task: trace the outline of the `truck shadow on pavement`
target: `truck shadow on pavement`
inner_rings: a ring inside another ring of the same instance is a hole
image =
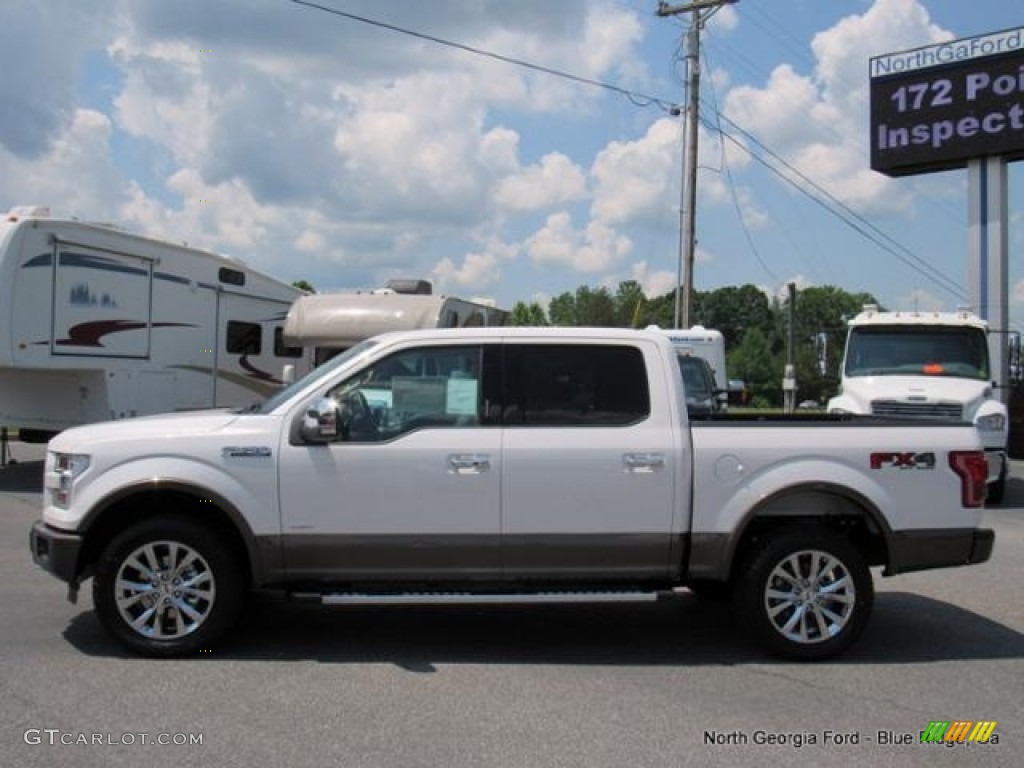
[[[1024,507],[1024,478],[1012,476],[1007,477],[1005,493],[1003,501],[999,506],[1001,508],[1020,508]]]
[[[43,489],[44,462],[40,460],[34,460],[0,466],[0,492],[29,493],[42,493]]]
[[[437,664],[714,665],[788,663],[767,655],[742,637],[729,604],[709,602],[686,594],[652,603],[501,606],[354,606],[325,608],[272,594],[254,595],[239,626],[225,641],[194,659],[245,661],[287,661],[314,660],[324,663],[390,663],[412,672],[431,673]],[[873,619],[861,641],[832,664],[898,664],[971,659],[1024,658],[1024,635],[956,605],[910,593],[888,592],[878,594]],[[90,610],[75,617],[63,633],[67,641],[85,655],[131,658],[104,631]]]

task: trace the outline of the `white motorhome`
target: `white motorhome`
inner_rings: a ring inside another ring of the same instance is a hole
[[[700,325],[695,325],[688,329],[662,329],[652,325],[648,329],[659,330],[667,336],[679,353],[703,358],[708,362],[714,372],[716,388],[723,392],[729,391],[729,383],[726,367],[726,357],[723,334],[719,330],[707,329]]]
[[[387,332],[437,328],[504,326],[509,313],[486,303],[432,294],[430,282],[418,280],[398,280],[387,283],[389,287],[368,292],[303,295],[294,301],[285,319],[283,337],[285,343],[305,348],[316,347],[316,362],[320,363],[366,339]]]
[[[281,335],[285,313],[301,291],[246,266],[243,262],[185,246],[132,234],[111,226],[50,217],[45,208],[18,207],[6,214],[0,222],[0,426],[17,428],[22,441],[42,441],[70,426],[163,412],[249,404],[278,390],[285,364],[300,373],[312,367],[310,353],[284,345]]]
[[[883,312],[875,305],[868,305],[850,321],[839,396],[829,400],[828,411],[835,413],[867,414],[905,418],[973,422],[979,430],[989,463],[989,501],[1000,502],[1003,496],[1007,471],[1006,453],[1008,433],[1007,409],[994,390],[993,375],[989,362],[987,322],[970,311],[960,309],[955,312]]]

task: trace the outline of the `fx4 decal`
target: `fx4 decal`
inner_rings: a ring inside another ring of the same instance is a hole
[[[890,468],[905,469],[934,470],[936,462],[935,454],[931,452],[875,452],[870,455],[870,465],[873,470]]]

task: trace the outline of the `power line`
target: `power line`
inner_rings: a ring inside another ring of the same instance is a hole
[[[778,281],[778,277],[764,259],[756,246],[741,207],[732,173],[726,157],[724,141],[719,140],[721,165],[726,177],[732,202],[749,248],[758,262],[764,270],[772,279]],[[712,87],[710,91],[710,97],[714,113],[717,121],[719,113],[717,95],[712,79]],[[701,52],[705,67],[709,72],[712,70],[706,48]],[[720,120],[715,129],[721,134]]]
[[[500,54],[373,19],[305,0],[290,0],[292,3],[355,21],[402,34],[448,47],[535,71],[551,75],[582,84],[606,90],[625,97],[635,105],[641,107],[656,106],[668,114],[680,109],[678,104],[651,95],[570,73],[565,71]]]
[[[714,125],[702,117],[700,122],[735,144],[762,165],[866,238],[954,296],[962,299],[966,298],[956,282],[870,222],[793,166],[717,109],[717,105],[712,111],[718,123]],[[682,109],[679,104],[659,97],[570,73],[565,71],[496,53],[337,9],[307,0],[289,0],[293,3],[354,21],[553,76],[615,93],[625,97],[633,104],[640,107],[656,106],[671,115],[678,115]],[[725,121],[737,132],[789,172],[785,173],[722,128],[721,121]],[[791,175],[799,178],[817,192],[820,198],[795,182]]]
[[[802,180],[822,197],[817,196],[799,184],[737,138],[726,131],[720,129],[722,137],[729,140],[749,155],[813,201],[867,239],[952,295],[965,300],[966,296],[955,281],[917,255],[825,190],[819,185],[761,143],[757,139],[723,115],[718,115],[721,119],[730,124],[735,131],[754,144],[789,172]],[[710,123],[705,123],[711,129]]]

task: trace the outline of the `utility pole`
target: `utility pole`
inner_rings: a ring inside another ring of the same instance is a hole
[[[680,212],[679,267],[677,274],[673,321],[676,328],[690,327],[693,292],[693,271],[696,241],[695,227],[699,113],[700,55],[700,33],[707,20],[724,5],[735,3],[739,0],[694,0],[688,3],[672,6],[660,0],[656,14],[661,18],[689,12],[691,16],[691,24],[686,36],[686,56],[688,76],[687,98],[686,149],[684,156]]]
[[[788,324],[787,347],[787,360],[784,370],[783,384],[784,412],[791,415],[795,410],[797,385],[795,367],[795,336],[796,314],[796,286],[795,282],[789,282],[787,286],[788,294]]]

